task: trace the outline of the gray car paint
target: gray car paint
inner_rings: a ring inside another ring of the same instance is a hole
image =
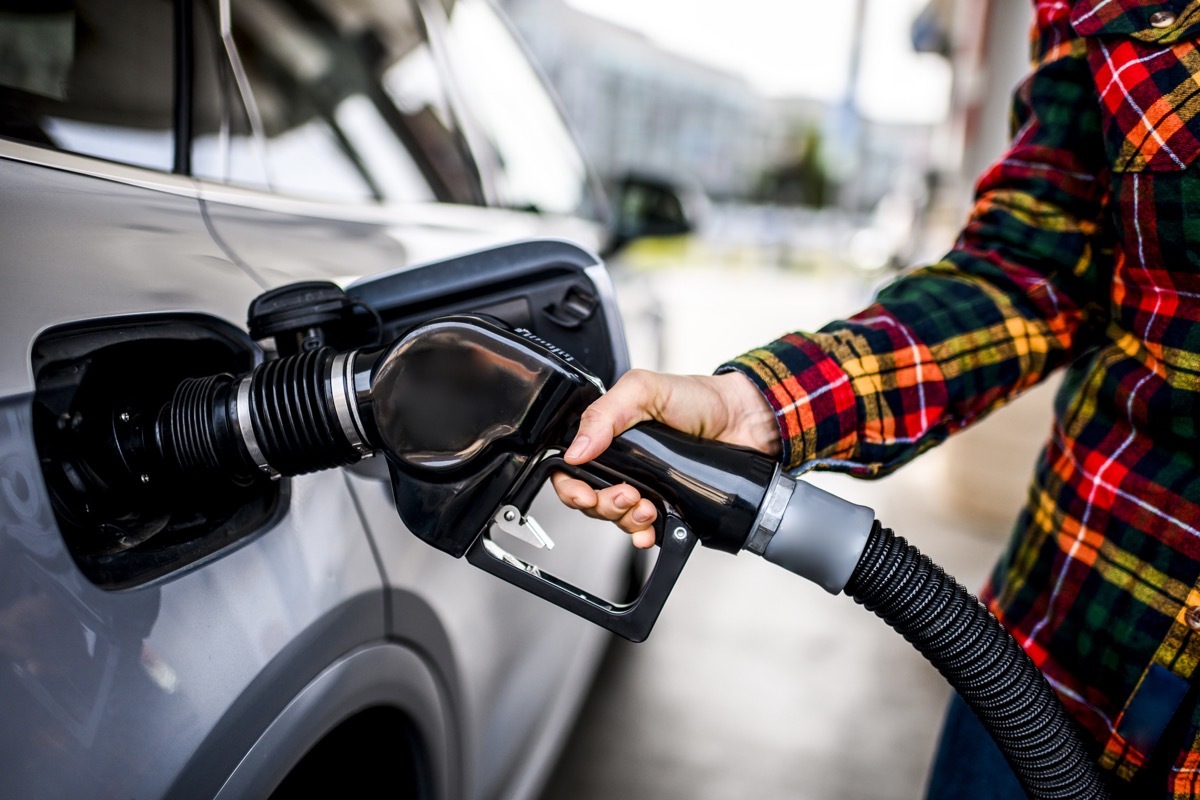
[[[3,388],[3,492],[0,585],[4,585],[3,636],[6,667],[0,689],[5,793],[15,797],[162,797],[206,738],[274,660],[289,655],[295,690],[317,674],[332,656],[382,636],[383,616],[376,559],[343,479],[336,475],[295,479],[289,515],[242,547],[164,581],[125,591],[101,591],[82,577],[64,548],[49,509],[30,436],[29,347],[37,332],[53,323],[134,312],[191,309],[237,320],[260,287],[209,238],[195,198],[8,160],[0,190],[0,219],[8,289],[0,303],[8,346],[0,356],[0,384]],[[289,698],[286,691],[256,709],[264,726]],[[321,629],[308,652],[291,654],[288,647]]]
[[[441,634],[451,642],[445,679],[465,717],[464,759],[466,798],[529,797],[560,746],[573,712],[594,672],[608,633],[420,542],[399,522],[384,474],[367,465],[351,472],[350,483],[380,554],[380,564],[398,606],[407,598],[421,597],[431,606]],[[213,228],[232,253],[256,273],[272,276],[295,271],[294,264],[304,264],[305,279],[342,277],[354,267],[367,273],[394,252],[397,262],[389,266],[399,272],[416,265],[398,263],[402,253],[418,252],[443,256],[519,239],[529,232],[549,230],[547,221],[534,215],[503,212],[481,215],[468,210],[469,227],[441,208],[441,225],[431,225],[428,211],[410,226],[404,209],[385,209],[371,221],[321,218],[319,203],[257,203],[255,207],[233,204],[233,194],[224,194],[221,202],[206,203]],[[605,536],[579,537],[580,546],[538,554],[533,560],[552,571],[571,568],[597,576],[603,592],[612,595],[627,572],[628,544]],[[620,372],[629,366],[612,289],[598,259],[593,280],[605,300]],[[542,503],[540,512],[553,531],[590,524],[560,503]],[[419,635],[423,649],[430,634],[396,611],[391,634],[402,639]],[[386,272],[368,280],[387,284]],[[568,230],[578,233],[583,227],[574,222]]]
[[[408,695],[392,686],[375,701],[402,704],[421,727],[441,797],[533,797],[586,688],[608,634],[418,542],[398,523],[385,483],[360,473],[329,473],[293,479],[290,512],[281,523],[235,549],[148,586],[116,592],[97,589],[76,570],[58,535],[40,477],[30,431],[30,343],[47,326],[86,318],[150,311],[198,310],[241,326],[248,303],[265,285],[312,277],[351,277],[383,265],[397,268],[414,253],[447,254],[478,245],[500,242],[531,231],[545,233],[547,222],[504,213],[490,229],[477,226],[479,209],[457,224],[442,208],[412,215],[419,222],[406,228],[404,216],[320,214],[304,203],[302,214],[248,194],[245,201],[180,180],[60,154],[46,154],[41,165],[33,148],[0,142],[0,218],[7,284],[0,308],[10,346],[0,353],[0,644],[4,667],[0,681],[0,758],[6,794],[16,797],[76,796],[127,798],[236,796],[237,787],[268,785],[301,755],[285,745],[314,741],[329,724],[355,709],[323,686],[359,686],[358,702],[367,702],[379,663],[407,665]],[[601,593],[616,591],[623,572],[626,545],[596,536],[581,556]],[[537,511],[552,532],[580,521],[559,505]]]

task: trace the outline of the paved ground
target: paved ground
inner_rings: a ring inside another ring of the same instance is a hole
[[[927,662],[881,621],[844,596],[834,597],[757,558],[699,551],[692,558],[649,640],[636,646],[618,639],[602,668],[594,693],[541,800],[728,800],[732,798],[789,798],[793,800],[904,800],[921,796],[943,706],[950,690]],[[673,371],[709,373],[717,361],[793,328],[807,328],[860,305],[870,293],[871,279],[818,280],[809,275],[767,270],[705,270],[654,272],[645,286],[666,299],[667,348],[663,365]],[[1004,538],[1009,522],[988,510],[1012,505],[1028,465],[1018,458],[1019,479],[1010,482],[983,475],[989,503],[973,506],[943,489],[962,469],[962,459],[943,446],[883,481],[863,482],[836,475],[819,475],[813,482],[875,509],[879,518],[973,590],[979,587]]]

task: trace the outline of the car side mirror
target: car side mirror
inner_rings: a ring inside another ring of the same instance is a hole
[[[609,252],[615,252],[636,239],[648,237],[662,237],[688,234],[696,229],[703,201],[700,191],[687,191],[680,186],[663,179],[630,173],[623,176],[616,182],[614,194],[614,239]]]

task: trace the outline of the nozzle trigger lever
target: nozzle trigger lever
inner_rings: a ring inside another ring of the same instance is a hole
[[[501,507],[493,517],[493,523],[504,532],[540,549],[550,549],[554,548],[554,543],[532,516],[524,515],[513,505],[508,504]]]

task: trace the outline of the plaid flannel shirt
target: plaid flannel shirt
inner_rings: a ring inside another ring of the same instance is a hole
[[[1145,765],[1171,714],[1179,708],[1184,729],[1153,796],[1200,797],[1200,706],[1187,691],[1200,677],[1200,206],[1200,34],[1200,1],[1037,0],[1032,69],[1014,94],[1014,136],[1008,152],[978,180],[975,207],[952,250],[937,264],[910,271],[882,290],[866,310],[814,332],[784,336],[719,368],[741,370],[757,383],[777,412],[787,466],[837,469],[869,477],[885,474],[1011,399],[1058,368],[1065,371],[1053,426],[1010,543],[983,593],[985,601],[1037,663],[1098,748],[1102,766],[1128,781]]]

